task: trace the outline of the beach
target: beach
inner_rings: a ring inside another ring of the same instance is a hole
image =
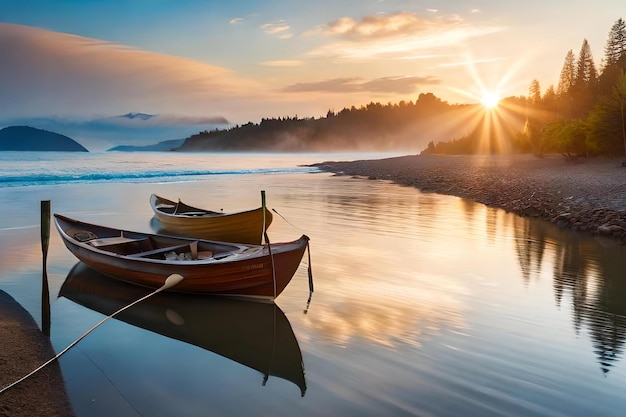
[[[0,290],[0,338],[2,342],[0,353],[0,367],[3,371],[0,375],[0,388],[3,388],[26,375],[54,356],[54,352],[49,338],[42,334],[32,316],[9,295],[5,292]],[[65,387],[58,362],[53,362],[42,370],[15,386],[0,395],[0,416],[14,417],[49,416],[68,417],[73,415],[69,401],[65,391]]]
[[[470,156],[411,155],[378,160],[341,161],[328,161],[313,165],[322,170],[342,175],[365,177],[372,180],[388,180],[401,185],[416,187],[422,191],[457,196],[493,207],[500,208],[524,217],[536,217],[575,231],[609,237],[626,244],[626,169],[622,165],[622,160],[601,158],[581,159],[573,162],[560,155],[552,155],[539,158],[531,155]]]

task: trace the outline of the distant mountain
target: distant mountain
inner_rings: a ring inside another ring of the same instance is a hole
[[[138,151],[142,152],[147,151],[169,151],[175,149],[179,147],[184,143],[185,139],[176,139],[163,141],[156,144],[150,145],[141,146],[123,145],[114,147],[107,150],[109,151],[130,152],[134,152]]]
[[[224,117],[198,117],[163,114],[153,114],[136,112],[124,113],[115,116],[80,119],[53,117],[39,117],[3,120],[0,110],[0,128],[4,126],[28,126],[62,134],[72,138],[93,152],[105,151],[119,145],[142,146],[151,146],[160,141],[168,140],[172,138],[182,138],[190,136],[204,130],[213,130],[220,127],[227,127],[231,125]]]
[[[66,136],[49,131],[26,126],[11,126],[0,130],[0,151],[53,151],[76,152],[88,152],[88,150],[74,140]]]
[[[126,114],[121,116],[117,116],[117,117],[131,119],[131,120],[135,119],[146,120],[153,118],[156,115],[152,115],[143,113],[128,113]]]

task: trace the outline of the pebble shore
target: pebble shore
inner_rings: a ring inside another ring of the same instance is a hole
[[[425,155],[411,155],[376,160],[328,161],[312,165],[323,171],[378,180],[388,180],[402,185],[415,187],[423,191],[457,196],[520,215],[539,218],[578,232],[614,238],[622,244],[626,244],[626,170],[620,158],[595,158],[570,161],[559,155],[551,155],[539,158],[531,155],[461,156]]]

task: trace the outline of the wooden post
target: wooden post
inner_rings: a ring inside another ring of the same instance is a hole
[[[50,235],[50,200],[45,200],[41,202],[41,240],[43,260],[42,275],[42,331],[46,336],[50,336],[51,319],[50,318],[50,308],[49,289],[47,275],[47,258]]]
[[[262,234],[261,238],[262,242],[268,243],[269,242],[265,241],[266,237],[266,202],[265,191],[261,190],[262,207],[263,219],[263,227]]]
[[[265,242],[267,245],[270,258],[271,264],[273,283],[273,294],[275,299],[277,295],[277,289],[275,271],[274,261],[271,248],[270,242],[267,234],[266,221],[266,201],[265,192],[263,189],[261,192],[262,201],[263,223],[263,234]]]

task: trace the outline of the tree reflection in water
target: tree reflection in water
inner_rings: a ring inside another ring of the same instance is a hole
[[[608,373],[613,365],[624,356],[624,345],[626,341],[626,247],[610,240],[580,235],[539,220],[515,217],[514,224],[516,248],[524,280],[528,282],[534,276],[538,276],[544,260],[551,260],[553,264],[553,283],[556,305],[560,307],[567,294],[571,294],[573,323],[577,333],[584,327],[588,328],[602,373]]]

